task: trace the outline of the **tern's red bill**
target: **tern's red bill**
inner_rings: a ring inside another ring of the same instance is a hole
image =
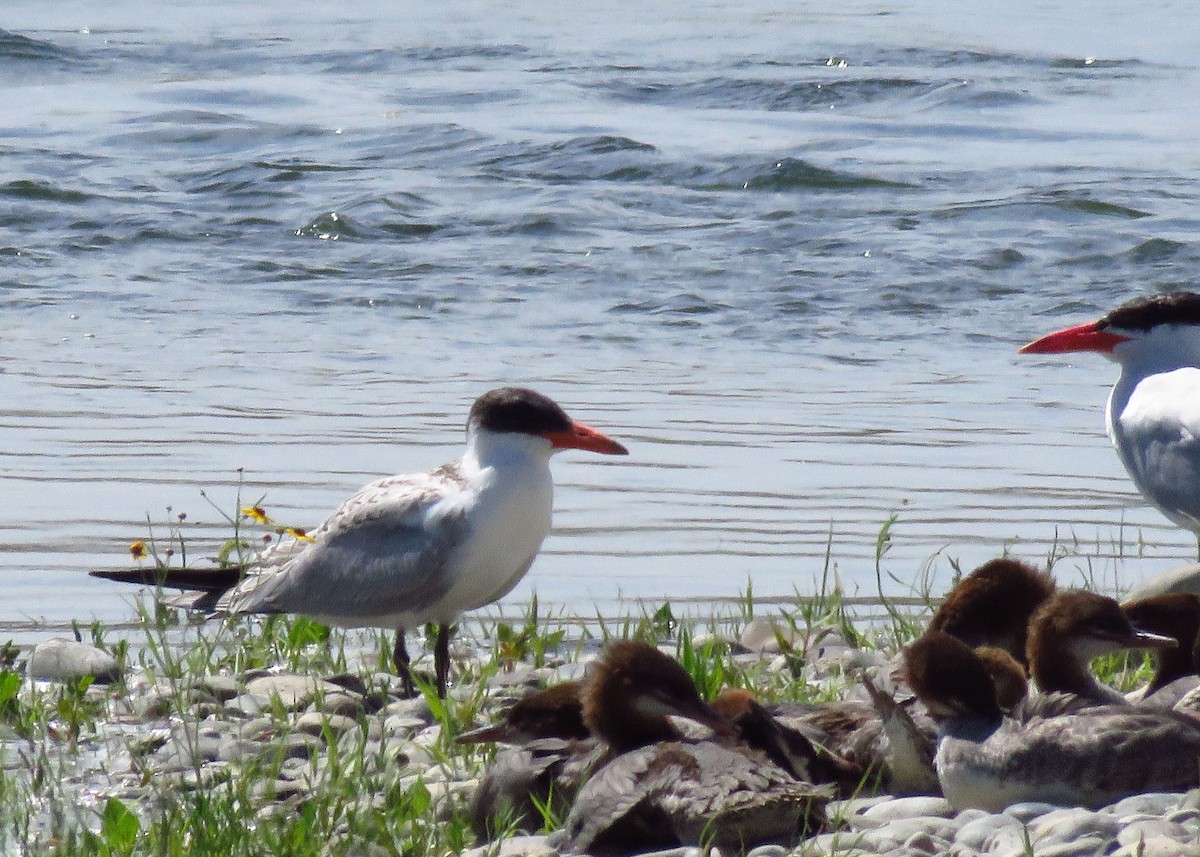
[[[627,448],[597,430],[579,422],[573,422],[570,428],[563,431],[549,432],[542,435],[550,440],[554,449],[577,449],[612,455],[628,455]]]
[[[1091,351],[1102,353],[1110,353],[1116,345],[1130,338],[1106,329],[1100,329],[1095,321],[1050,333],[1020,348],[1018,353],[1035,353],[1044,354]]]

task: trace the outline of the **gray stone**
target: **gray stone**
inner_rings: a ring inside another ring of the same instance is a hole
[[[925,832],[915,833],[903,842],[904,848],[910,852],[932,855],[945,853],[949,842],[945,839]]]
[[[1133,844],[1124,846],[1114,853],[1112,857],[1194,857],[1200,850],[1200,844],[1193,839],[1184,843],[1168,837],[1152,837]]]
[[[1179,824],[1190,832],[1194,832],[1200,829],[1200,811],[1193,809],[1175,809],[1164,816],[1166,820]]]
[[[310,710],[333,715],[341,715],[351,717],[356,717],[366,713],[362,695],[346,691],[329,693],[314,697],[309,706]]]
[[[921,796],[896,798],[869,807],[861,815],[864,827],[879,827],[899,820],[926,817],[948,818],[954,814],[954,810],[944,798]]]
[[[272,699],[264,694],[246,692],[226,700],[223,705],[224,711],[243,715],[250,718],[268,711],[272,709]]]
[[[326,728],[336,737],[348,732],[357,728],[359,722],[354,718],[338,714],[325,714],[318,712],[306,712],[295,721],[295,729],[299,732],[323,738]]]
[[[1118,842],[1123,846],[1134,845],[1143,840],[1160,836],[1182,841],[1190,837],[1189,831],[1181,825],[1159,818],[1148,817],[1134,822],[1123,821],[1122,826],[1117,835]]]
[[[1200,789],[1193,789],[1180,796],[1176,806],[1180,809],[1200,810]]]
[[[956,833],[955,843],[981,852],[991,850],[1002,830],[1017,831],[1023,838],[1025,826],[1016,818],[1003,814],[985,814],[981,817],[977,817],[963,824]],[[1005,837],[1006,843],[1009,837]]]
[[[255,783],[251,791],[252,797],[259,801],[280,801],[307,796],[309,789],[302,783],[292,780],[277,780]]]
[[[1088,836],[1112,841],[1119,831],[1120,826],[1116,819],[1109,815],[1081,808],[1067,808],[1049,812],[1029,822],[1030,839],[1040,847],[1043,842],[1072,842]]]
[[[547,836],[514,836],[497,843],[492,843],[462,852],[461,857],[557,857],[559,852],[547,844]]]
[[[136,710],[144,721],[158,720],[168,716],[175,710],[175,701],[173,695],[155,691],[136,702]]]
[[[344,691],[338,686],[310,676],[285,674],[262,676],[247,682],[246,693],[258,694],[279,702],[285,710],[294,711],[304,707],[318,694],[344,693]]]
[[[1057,841],[1047,844],[1038,843],[1034,849],[1034,857],[1103,857],[1110,853],[1113,840],[1109,838],[1090,836],[1084,836],[1067,841]]]
[[[210,675],[200,680],[192,688],[196,690],[202,690],[211,695],[214,700],[223,702],[238,696],[244,689],[243,683],[239,680],[229,676],[219,675]]]
[[[788,849],[780,845],[774,844],[769,844],[756,847],[752,849],[747,853],[746,857],[786,857],[790,853]]]
[[[900,818],[874,830],[875,835],[887,839],[896,844],[905,844],[911,839],[919,835],[931,836],[948,842],[954,840],[955,826],[953,821],[947,818],[922,816],[910,818]]]
[[[1154,816],[1160,816],[1178,806],[1181,796],[1177,793],[1150,792],[1127,797],[1105,808],[1101,812],[1115,816],[1119,819],[1138,814],[1144,814]]]
[[[742,630],[739,639],[740,643],[747,651],[777,653],[782,650],[780,641],[790,649],[794,647],[799,635],[796,628],[781,617],[769,617],[760,615],[752,619]]]
[[[61,638],[51,638],[35,645],[28,658],[26,670],[29,678],[65,682],[71,682],[90,677],[98,682],[112,682],[122,675],[121,667],[113,656],[93,646]]]
[[[291,733],[283,736],[279,739],[259,746],[259,757],[267,761],[293,759],[309,759],[319,754],[324,745],[320,739],[304,733]]]
[[[1056,805],[1042,802],[1021,802],[1009,806],[1003,810],[1003,814],[1010,816],[1024,823],[1028,823],[1034,819],[1051,812],[1057,811],[1062,808]]]
[[[394,738],[407,738],[427,727],[426,721],[408,715],[393,715],[385,718],[381,725],[382,735]]]
[[[863,823],[861,818],[866,811],[872,807],[895,800],[889,795],[830,801],[826,808],[826,816],[832,823],[843,821],[854,827],[878,826],[870,823]]]
[[[243,758],[251,745],[234,734],[230,724],[215,721],[202,724],[181,724],[175,728],[167,742],[155,753],[150,762],[152,768],[164,772],[188,772],[208,763],[233,761]]]
[[[378,713],[385,718],[392,716],[407,717],[420,721],[424,726],[433,722],[433,715],[427,701],[422,696],[406,700],[397,700],[385,706]]]

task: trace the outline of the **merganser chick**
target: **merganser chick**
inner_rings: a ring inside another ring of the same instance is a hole
[[[507,708],[502,714],[499,722],[460,734],[455,741],[459,744],[475,744],[489,742],[519,745],[545,738],[556,738],[564,740],[585,740],[591,735],[583,721],[582,712],[582,685],[577,680],[559,683],[531,692]]]
[[[849,797],[862,789],[865,773],[863,767],[844,759],[823,745],[814,730],[804,731],[779,721],[745,688],[723,690],[712,702],[713,709],[726,718],[736,727],[742,740],[750,746],[766,754],[770,759],[797,779],[817,784],[830,783],[836,786],[840,795]]]
[[[1148,684],[1126,695],[1130,701],[1171,707],[1200,682],[1197,672],[1197,649],[1200,645],[1200,597],[1193,593],[1166,593],[1123,603],[1122,609],[1134,624],[1141,629],[1170,637],[1177,641],[1176,647],[1155,650],[1156,672]]]
[[[881,720],[881,733],[887,740],[876,751],[883,755],[877,765],[886,772],[885,780],[889,793],[900,795],[940,795],[940,787],[933,761],[936,742],[936,730],[931,736],[929,725],[933,721],[918,700],[907,708],[896,701],[893,695],[878,689],[868,676],[864,676],[862,681]],[[991,681],[1001,708],[1007,712],[1020,704],[1026,697],[1027,683],[1024,668],[1007,651],[994,647],[981,646],[974,650]]]
[[[648,644],[628,641],[613,644],[584,679],[584,722],[608,746],[608,757],[580,790],[563,828],[550,839],[551,845],[571,853],[624,853],[703,843],[744,848],[765,841],[792,841],[823,822],[823,810],[832,790],[795,779],[765,755],[733,740],[735,729],[702,700],[688,673],[675,661]],[[698,721],[714,730],[715,740],[687,741],[668,717],[679,716]]]
[[[548,808],[555,817],[563,817],[599,756],[599,743],[592,738],[582,719],[581,683],[563,682],[529,694],[506,709],[498,723],[461,734],[456,740],[460,745],[493,742],[515,745],[499,751],[492,760],[471,799],[470,814],[473,830],[479,839],[491,841],[507,829],[535,833],[544,826],[543,808]]]
[[[1055,584],[1049,572],[1038,569],[1026,562],[1009,557],[1000,557],[985,563],[960,580],[947,595],[929,624],[929,628],[951,634],[974,648],[985,646],[998,647],[1008,652],[1026,669],[1026,646],[1029,621],[1036,609],[1055,593]]]
[[[947,634],[931,630],[904,651],[909,683],[938,722],[939,737],[934,763],[946,799],[958,810],[974,807],[997,813],[1013,803],[1032,801],[1097,808],[1136,793],[1186,791],[1200,782],[1200,719],[1173,711],[1130,706],[1097,706],[1064,716],[1025,716],[1019,707],[1017,719],[1005,717],[996,701],[994,688],[981,661],[967,645]]]
[[[472,405],[468,420],[464,455],[430,472],[390,476],[363,487],[302,539],[275,543],[257,555],[247,574],[229,584],[227,575],[190,604],[191,608],[230,614],[297,613],[340,628],[373,627],[397,630],[392,660],[410,696],[414,691],[404,631],[430,623],[438,625],[434,654],[437,695],[445,697],[450,663],[449,646],[450,627],[463,612],[486,606],[507,595],[527,573],[550,529],[553,503],[552,455],[567,448],[613,455],[629,454],[626,448],[595,429],[571,419],[555,401],[530,389],[507,387],[484,392]],[[92,573],[105,578],[198,589],[195,572],[182,576],[151,569]]]
[[[1067,590],[1055,594],[1038,608],[1030,623],[1027,652],[1031,675],[1040,692],[1067,692],[1095,704],[1125,704],[1128,700],[1114,689],[1101,684],[1090,671],[1089,662],[1093,658],[1125,649],[1167,648],[1177,645],[1173,638],[1142,631],[1134,627],[1115,599],[1082,590]]]

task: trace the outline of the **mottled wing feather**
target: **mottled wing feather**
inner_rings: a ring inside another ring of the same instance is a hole
[[[452,583],[441,571],[466,532],[466,521],[460,506],[441,503],[449,489],[458,487],[457,471],[449,467],[419,476],[390,477],[368,485],[352,497],[305,539],[260,554],[257,569],[223,599],[220,606],[230,612],[291,612],[366,618],[407,610],[418,610],[442,597]]]
[[[572,851],[587,851],[600,844],[610,848],[629,841],[643,850],[655,846],[709,842],[717,844],[749,844],[766,841],[789,841],[800,834],[807,824],[820,825],[825,802],[833,795],[831,789],[793,779],[763,756],[735,751],[711,742],[660,744],[623,754],[599,771],[579,793],[564,831]]]

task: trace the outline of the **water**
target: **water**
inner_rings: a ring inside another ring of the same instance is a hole
[[[22,640],[31,624],[128,618],[128,591],[84,574],[128,563],[127,545],[182,512],[191,556],[212,554],[229,531],[213,506],[232,512],[239,489],[285,523],[310,527],[354,488],[382,474],[428,468],[457,454],[469,401],[501,382],[534,386],[631,447],[627,461],[568,452],[557,460],[556,530],[512,604],[531,593],[586,615],[626,599],[696,599],[809,592],[828,562],[850,592],[874,593],[876,533],[897,513],[883,569],[894,594],[928,571],[935,586],[1005,549],[1036,560],[1065,548],[1059,578],[1123,585],[1194,555],[1194,541],[1140,502],[1104,438],[1101,405],[1116,372],[1102,360],[1017,357],[1019,344],[1149,290],[1189,286],[1198,263],[1200,56],[1185,3],[1009,3],[998,13],[932,0],[840,3],[835,10],[759,0],[740,4],[457,4],[452,15],[436,4],[124,3],[13,2],[6,4],[0,37],[0,325],[0,576],[5,594],[0,631]]]

